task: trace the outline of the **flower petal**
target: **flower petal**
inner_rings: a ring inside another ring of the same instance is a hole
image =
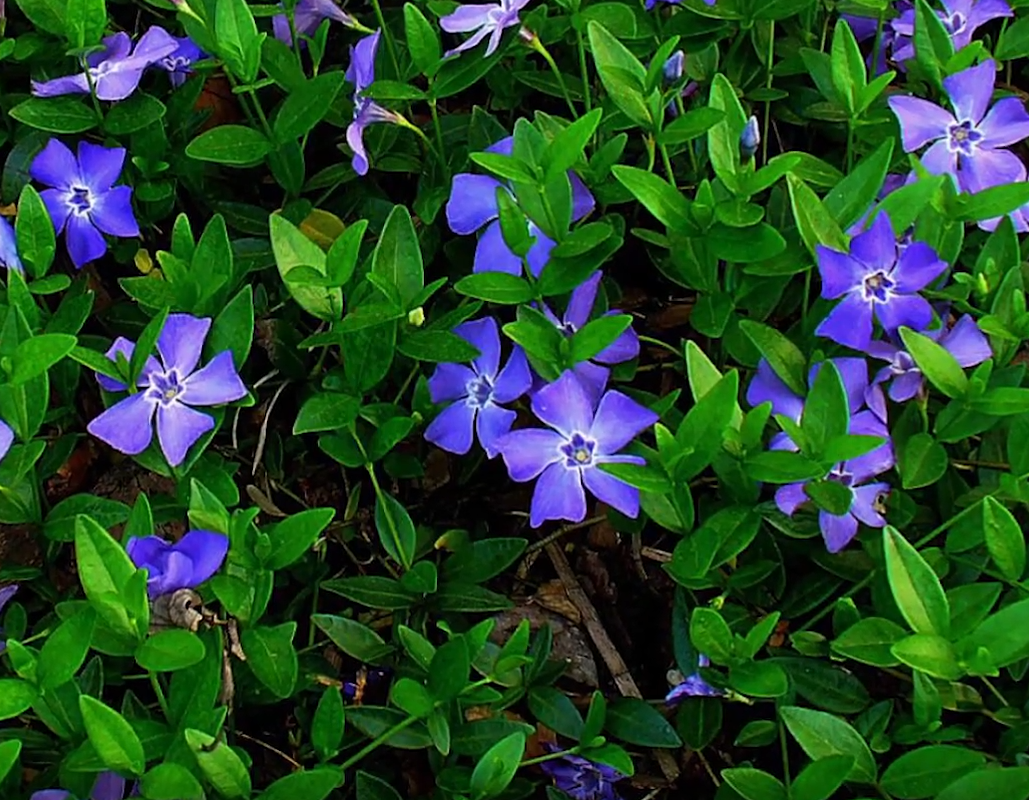
[[[111,771],[104,771],[98,776],[93,786],[91,793],[91,800],[124,800],[125,794],[126,780],[116,773]]]
[[[978,365],[992,356],[992,350],[987,339],[971,316],[966,314],[961,317],[949,331],[940,338],[939,344],[951,353],[962,367],[969,367]]]
[[[178,401],[173,401],[167,405],[160,405],[157,410],[157,432],[162,452],[170,465],[174,467],[183,462],[189,449],[204,434],[214,428],[215,422],[210,415],[195,410]]]
[[[41,82],[31,81],[32,94],[37,97],[52,97],[73,94],[89,94],[89,83],[85,72],[79,74],[64,76]]]
[[[956,180],[960,179],[958,168],[958,158],[956,153],[950,151],[945,140],[939,140],[930,146],[921,157],[922,166],[932,175],[950,175]]]
[[[572,291],[563,319],[564,324],[572,326],[576,330],[580,329],[586,325],[593,311],[602,277],[602,272],[598,270],[593,273],[582,283]]]
[[[1014,97],[1008,97],[1000,100],[994,104],[978,127],[984,138],[980,144],[981,147],[996,148],[1014,144],[1021,141],[1029,136],[1029,115],[1022,100]]]
[[[468,384],[476,379],[476,375],[470,368],[462,364],[446,363],[440,363],[436,368],[432,375],[428,380],[428,386],[430,397],[434,403],[441,403],[464,398],[468,395]]]
[[[549,465],[565,459],[559,448],[567,442],[566,438],[553,431],[537,428],[515,430],[500,438],[495,444],[504,461],[511,479],[517,482],[526,482],[536,477]]]
[[[48,188],[39,193],[46,207],[48,214],[53,222],[57,234],[61,233],[71,212],[71,207],[68,202],[68,192],[58,188]]]
[[[139,569],[146,568],[150,570],[152,578],[155,569],[165,560],[167,554],[171,549],[171,545],[161,537],[153,535],[142,537],[130,537],[126,546],[126,551],[135,566]]]
[[[895,96],[888,99],[888,104],[898,119],[900,125],[902,141],[905,152],[913,152],[928,143],[946,136],[949,127],[957,122],[952,114],[936,104],[920,98],[904,96]]]
[[[539,419],[569,438],[576,432],[585,434],[591,429],[594,420],[593,409],[588,396],[580,382],[571,371],[565,371],[558,379],[538,391],[533,397],[531,403],[533,412]],[[605,452],[615,452],[616,448]]]
[[[889,388],[889,395],[892,400],[900,403],[908,401],[920,393],[924,384],[923,376],[920,370],[914,369],[906,372],[894,378]]]
[[[466,235],[473,233],[497,217],[498,211],[496,196],[496,190],[501,187],[500,183],[492,177],[467,173],[461,173],[454,176],[450,196],[446,206],[446,217],[450,228],[455,234]]]
[[[159,565],[155,565],[154,569],[149,571],[147,584],[148,595],[152,598],[171,593],[186,588],[191,588],[192,565],[188,557],[172,549],[164,555]]]
[[[153,436],[152,421],[156,404],[147,398],[145,392],[138,392],[122,400],[91,421],[87,427],[88,432],[120,452],[130,455],[136,455],[143,452],[149,446]]]
[[[875,311],[876,317],[885,330],[891,335],[896,335],[899,327],[906,326],[917,332],[923,331],[932,322],[932,309],[928,302],[919,295],[903,295],[891,297],[888,303],[875,303]]]
[[[473,425],[477,409],[464,400],[457,400],[438,414],[425,430],[424,438],[441,449],[463,456],[470,451],[473,441]]]
[[[79,168],[84,182],[94,196],[99,195],[111,188],[121,175],[126,154],[125,148],[109,148],[81,141],[78,146],[77,152]]]
[[[534,489],[530,510],[530,525],[535,528],[548,520],[566,520],[572,522],[580,522],[585,518],[586,510],[585,494],[579,468],[567,468],[563,463],[555,463],[546,468],[539,478]]]
[[[993,93],[996,74],[996,63],[988,58],[980,64],[961,71],[944,79],[943,86],[951,101],[959,121],[970,120],[974,123],[979,123],[983,119]]]
[[[819,512],[819,524],[828,553],[838,553],[856,536],[858,529],[858,520],[852,514],[834,515],[823,510]]]
[[[810,500],[804,490],[804,483],[794,483],[780,486],[776,491],[774,497],[776,504],[780,511],[788,516],[792,516],[798,508]]]
[[[355,45],[351,46],[350,52],[351,58],[344,78],[355,86],[356,91],[362,91],[372,84],[375,78],[375,59],[381,31],[375,31],[374,33],[364,37]]]
[[[532,376],[525,353],[521,347],[515,346],[505,366],[496,378],[493,391],[493,401],[499,403],[510,403],[529,391],[532,385]]]
[[[971,158],[960,158],[961,190],[973,193],[997,186],[1024,181],[1026,176],[1026,170],[1020,159],[1013,153],[1007,150],[980,150]]]
[[[113,236],[125,238],[136,237],[141,234],[132,208],[131,199],[133,191],[130,186],[120,185],[94,196],[89,214],[91,221],[103,232]]]
[[[636,358],[640,351],[640,343],[638,335],[631,326],[621,334],[606,348],[594,356],[595,361],[605,364],[619,364]],[[618,310],[613,310],[607,315],[620,314]]]
[[[586,392],[591,406],[595,407],[603,395],[610,374],[610,370],[591,361],[584,361],[573,366],[572,371]]]
[[[48,186],[65,189],[81,181],[79,174],[79,165],[70,149],[56,138],[50,138],[46,145],[34,158],[29,171],[33,179]]]
[[[87,217],[70,214],[66,226],[66,245],[72,261],[76,268],[80,268],[104,255],[107,250],[107,244],[100,232]]]
[[[439,19],[439,26],[448,33],[463,33],[476,30],[490,23],[489,12],[499,8],[498,4],[466,4],[458,7],[454,12]]]
[[[370,165],[363,139],[363,134],[366,123],[356,120],[348,125],[346,132],[347,143],[353,153],[352,160],[352,168],[358,175],[363,176],[368,173]]]
[[[795,421],[799,421],[803,410],[804,400],[794,393],[776,374],[766,359],[761,359],[758,364],[756,372],[747,389],[746,400],[753,408],[765,402],[771,402],[773,413],[784,415]]]
[[[876,509],[877,502],[882,495],[887,495],[891,487],[886,483],[875,483],[857,487],[853,489],[855,497],[850,512],[859,520],[870,527],[881,528],[886,525],[886,520]]]
[[[229,548],[229,537],[221,533],[204,530],[191,530],[173,546],[174,551],[182,554],[188,558],[192,565],[192,575],[188,588],[194,588],[207,580],[219,570],[225,559]]]
[[[896,284],[894,291],[903,294],[910,294],[921,290],[938,277],[947,268],[947,264],[939,258],[934,250],[924,242],[913,242],[904,249],[890,277]]]
[[[168,315],[157,341],[157,348],[166,370],[177,370],[181,379],[191,375],[199,362],[204,342],[212,324],[211,318],[200,318],[186,313],[176,313]]]
[[[498,328],[496,320],[490,316],[481,319],[465,322],[455,328],[454,332],[470,343],[480,351],[480,356],[473,360],[472,365],[477,374],[486,376],[492,381],[496,376],[499,370],[500,352],[500,341]]]
[[[617,391],[608,391],[600,401],[588,435],[597,441],[596,453],[600,455],[612,455],[622,449],[638,434],[654,425],[660,419],[657,414],[629,397]]]
[[[840,344],[858,350],[864,350],[871,341],[872,327],[872,308],[870,303],[862,298],[860,292],[851,292],[842,299],[816,329],[816,335],[824,336]],[[898,298],[890,298],[893,303]]]
[[[569,178],[571,186],[573,207],[572,214],[572,221],[577,222],[592,212],[595,207],[595,198],[580,178],[573,172],[569,171]]]
[[[9,451],[13,443],[14,439],[13,429],[0,419],[0,461],[4,458]]]
[[[231,351],[222,351],[201,369],[193,373],[184,381],[185,390],[179,399],[191,406],[212,406],[232,402],[246,396],[247,390],[234,365]]]
[[[822,283],[821,297],[828,299],[836,299],[860,284],[866,272],[858,262],[848,254],[837,251],[820,244],[816,246],[817,262]]]
[[[508,247],[503,239],[499,220],[494,220],[486,228],[479,238],[474,257],[473,272],[501,272],[521,276],[523,271],[522,262]]]
[[[473,35],[457,46],[448,50],[444,54],[444,58],[473,49],[479,45],[490,33],[493,28],[485,26],[476,31]]]
[[[868,229],[854,238],[850,246],[850,255],[866,267],[866,274],[880,270],[887,271],[892,268],[897,260],[897,247],[896,236],[888,215],[884,212],[879,212]]]
[[[526,258],[531,272],[534,277],[538,277],[548,263],[552,251],[557,244],[545,234],[534,223],[529,222],[529,232],[536,240],[527,253]]]
[[[510,432],[511,428],[517,417],[516,412],[491,403],[480,409],[476,417],[476,431],[479,442],[490,459],[494,458],[499,452],[497,444],[501,437]]]
[[[582,471],[582,477],[584,484],[595,497],[628,517],[634,519],[639,515],[639,490],[598,468],[589,468]]]
[[[147,65],[144,63],[133,66],[127,64],[119,69],[113,69],[98,76],[95,81],[95,89],[97,98],[104,101],[119,101],[128,98],[137,88]]]

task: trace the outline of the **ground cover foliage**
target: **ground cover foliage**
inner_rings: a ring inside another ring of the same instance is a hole
[[[286,800],[715,798],[725,800],[1029,798],[1029,600],[1023,527],[1029,493],[1026,273],[1029,14],[1024,0],[647,0],[511,0],[469,6],[446,0],[337,5],[331,0],[13,0],[0,10],[0,720],[0,796],[17,800]]]

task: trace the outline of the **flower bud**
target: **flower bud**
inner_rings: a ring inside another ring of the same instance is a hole
[[[741,154],[744,160],[753,158],[760,143],[760,133],[758,121],[756,116],[752,115],[747,121],[743,131],[741,134],[739,143]]]
[[[667,84],[674,84],[682,78],[684,67],[684,61],[685,55],[682,50],[678,50],[665,61],[663,68],[663,75],[664,79]]]

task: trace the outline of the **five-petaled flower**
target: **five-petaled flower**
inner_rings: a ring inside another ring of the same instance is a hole
[[[493,54],[499,45],[504,30],[519,24],[519,12],[530,0],[501,0],[497,3],[473,4],[462,4],[452,13],[440,18],[440,28],[449,33],[465,33],[476,31],[473,35],[456,47],[446,52],[445,57],[474,48],[489,35],[489,42],[484,56],[488,57]]]
[[[603,365],[613,365],[622,363],[637,357],[640,350],[639,337],[630,326],[613,342],[590,359],[576,364],[573,370],[593,402],[597,401],[605,388],[610,371]],[[603,274],[598,270],[573,291],[563,316],[559,319],[545,304],[542,308],[543,313],[566,337],[570,337],[589,322],[593,311]],[[610,315],[620,314],[619,310],[613,309],[606,313]]]
[[[356,27],[356,19],[345,12],[332,0],[299,0],[294,9],[294,28],[298,35],[310,37],[314,35],[323,20],[328,19],[337,21],[347,27]],[[272,24],[275,38],[292,47],[292,35],[287,15],[278,15],[273,18]]]
[[[554,786],[573,800],[619,800],[614,784],[625,776],[608,765],[597,763],[573,754],[568,754],[539,763],[540,768],[553,780]],[[546,747],[551,753],[559,751],[559,746],[547,742]]]
[[[987,60],[980,64],[949,76],[942,82],[955,113],[924,99],[905,96],[892,96],[888,102],[899,121],[904,151],[912,152],[929,143],[933,143],[921,157],[922,163],[931,174],[951,174],[960,191],[972,193],[1023,179],[1026,172],[1020,159],[1013,153],[1003,148],[1029,137],[1029,116],[1021,99],[1011,96],[1000,100],[987,110],[993,93],[996,71],[995,61]]]
[[[526,482],[538,477],[531,502],[530,525],[538,528],[544,521],[561,519],[578,522],[586,518],[585,486],[596,497],[627,516],[635,518],[639,510],[639,491],[598,467],[603,463],[645,464],[642,457],[618,454],[635,436],[655,423],[659,416],[620,392],[607,391],[595,407],[575,374],[567,370],[560,378],[533,394],[531,405],[534,414],[553,430],[530,428],[511,431],[496,443],[513,481]]]
[[[19,588],[17,584],[13,584],[0,588],[0,613],[13,597]],[[4,629],[0,628],[0,655],[6,650],[6,640],[2,638],[3,630]],[[2,448],[0,448],[0,453],[2,453]],[[3,454],[0,454],[1,459]]]
[[[480,355],[468,365],[442,362],[427,383],[434,403],[450,402],[449,406],[436,417],[425,431],[425,438],[445,450],[459,454],[466,454],[471,449],[474,427],[480,443],[490,459],[497,455],[496,441],[509,431],[516,417],[516,412],[499,405],[512,402],[529,390],[532,380],[525,354],[519,347],[515,347],[505,367],[500,369],[500,339],[496,321],[491,317],[459,324],[453,331],[480,350]]]
[[[154,416],[160,447],[170,466],[182,464],[190,447],[216,424],[212,417],[193,408],[220,405],[241,399],[248,393],[234,366],[231,352],[226,350],[218,354],[201,369],[197,369],[203,345],[212,323],[210,318],[199,318],[186,314],[170,314],[156,342],[160,360],[150,355],[136,383],[140,390],[115,404],[90,422],[87,429],[90,433],[123,453],[134,455],[141,453],[152,443]],[[124,338],[118,338],[106,354],[113,361],[119,352],[130,358],[135,345]],[[96,379],[109,392],[127,391],[126,385],[99,374]]]
[[[50,187],[40,193],[58,234],[66,228],[66,247],[73,263],[78,269],[103,255],[108,249],[103,233],[118,237],[137,237],[140,233],[131,205],[132,187],[113,184],[120,177],[126,153],[125,148],[107,148],[82,141],[78,144],[77,157],[59,140],[52,138],[32,162],[29,173],[36,180]]]
[[[350,61],[345,77],[354,87],[353,101],[354,105],[353,118],[346,131],[347,142],[353,152],[352,166],[356,173],[363,176],[369,171],[369,162],[363,140],[364,129],[369,125],[377,123],[398,123],[401,119],[399,115],[384,108],[374,101],[364,96],[364,91],[375,81],[375,60],[381,32],[377,31],[362,39],[350,48]]]
[[[941,0],[942,9],[935,11],[949,34],[955,50],[959,50],[969,45],[977,29],[983,25],[997,18],[1014,16],[1006,0]],[[913,4],[906,3],[898,9],[902,12],[891,24],[892,29],[896,32],[897,42],[892,53],[896,61],[901,62],[914,58],[916,54],[914,40],[916,20],[916,13]]]
[[[106,771],[100,773],[97,777],[90,793],[89,800],[124,800],[126,788],[126,780],[113,771]],[[75,800],[74,796],[68,791],[60,789],[50,789],[34,792],[28,800]]]
[[[129,97],[136,89],[145,70],[153,64],[175,52],[180,46],[178,41],[159,26],[151,26],[133,48],[128,34],[120,32],[103,39],[104,50],[87,56],[84,72],[32,84],[33,94],[40,97],[50,97],[69,94],[90,94],[92,86],[98,99],[106,101],[118,101]]]
[[[821,245],[817,246],[817,261],[822,280],[822,297],[829,299],[843,298],[817,328],[816,333],[858,350],[865,350],[871,341],[873,316],[891,336],[903,325],[919,331],[927,327],[932,318],[931,306],[918,292],[939,276],[947,266],[929,245],[915,241],[900,249],[889,216],[884,212],[879,212],[868,230],[854,237],[848,254]]]
[[[204,52],[190,37],[172,37],[177,44],[177,49],[168,55],[155,61],[155,66],[169,73],[169,79],[173,87],[179,87],[193,71],[192,64],[207,57]]]
[[[229,546],[229,539],[225,534],[203,530],[191,530],[175,543],[170,543],[158,536],[131,537],[126,546],[127,553],[137,568],[147,570],[147,588],[149,597],[154,598],[180,590],[196,588],[215,574],[224,562]]]
[[[665,704],[669,706],[675,706],[687,697],[720,697],[726,693],[722,690],[711,686],[697,671],[683,678],[668,692],[665,698]],[[705,654],[699,654],[697,661],[698,670],[710,666],[710,660]]]
[[[14,228],[7,218],[0,216],[0,267],[23,272],[23,266],[18,253],[16,234]]]
[[[882,368],[874,378],[873,384],[890,383],[888,390],[889,397],[897,402],[904,402],[922,393],[924,389],[924,377],[911,355],[900,345],[890,341],[872,341],[865,350],[872,357],[889,362],[887,366]],[[943,327],[924,331],[923,334],[934,340],[952,355],[960,366],[967,367],[978,365],[993,355],[987,339],[971,316],[965,314],[949,329]]]
[[[520,276],[523,262],[508,247],[503,238],[496,195],[498,187],[509,191],[507,186],[490,176],[467,173],[454,175],[450,197],[446,206],[447,223],[452,231],[460,235],[469,235],[486,226],[477,243],[473,266],[473,272],[504,272]],[[548,261],[555,242],[543,233],[531,219],[528,225],[529,233],[536,239],[525,258],[533,275],[538,276]],[[572,193],[572,221],[577,221],[588,215],[596,205],[593,196],[574,172],[568,172]],[[513,137],[506,137],[487,148],[487,152],[510,156],[513,151]]]

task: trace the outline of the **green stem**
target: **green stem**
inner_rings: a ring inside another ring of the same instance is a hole
[[[519,763],[519,768],[530,766],[541,763],[576,754],[580,748],[576,747],[569,750],[555,752],[524,760]]]
[[[787,737],[784,723],[780,717],[778,721],[779,737],[784,783],[788,789],[791,783],[791,776],[789,758]]]
[[[769,24],[769,38],[767,56],[767,60],[766,89],[772,89],[773,75],[772,69],[774,60],[775,23],[773,19]],[[768,144],[770,131],[771,107],[771,99],[765,102],[765,110],[762,140],[762,165],[766,164],[768,159]]]
[[[160,683],[157,673],[149,670],[148,674],[151,685],[155,693],[159,705],[166,720],[171,720],[171,716],[163,688]]]
[[[341,769],[345,771],[359,762],[366,756],[388,741],[392,737],[406,729],[418,721],[418,718],[412,716],[398,723],[370,742],[366,746],[350,757],[341,765]]]
[[[412,131],[421,139],[427,150],[432,153],[439,162],[442,168],[446,171],[446,164],[442,149],[438,150],[433,142],[420,128],[409,121],[406,117],[398,114],[397,124],[402,127]],[[433,106],[434,115],[435,110]]]
[[[589,86],[589,78],[585,46],[581,30],[576,29],[577,45],[584,99],[585,112],[588,114],[591,110],[591,94]]]
[[[371,480],[378,503],[385,509],[387,508],[384,498],[384,493],[380,485],[372,463],[368,462],[367,453],[356,431],[352,425],[351,433],[365,461],[365,468]],[[409,555],[402,546],[400,535],[392,514],[387,511],[384,515],[393,545],[393,547],[398,556],[405,571],[411,568]]]
[[[679,358],[682,358],[682,353],[672,346],[661,340],[643,335],[638,336],[640,342],[660,347],[666,350]]]
[[[270,140],[274,141],[274,134],[255,91],[252,87],[248,87],[247,92],[256,111],[263,129],[266,135]]]
[[[543,57],[550,67],[556,78],[563,96],[569,108],[573,119],[577,118],[578,114],[566,85],[562,74],[555,61],[547,49],[542,43],[537,36],[534,36],[529,46]]]
[[[437,108],[437,102],[435,98],[431,98],[429,102],[439,157],[442,159],[446,151],[443,138],[442,130]],[[441,166],[449,181],[449,164],[446,160],[442,160]]]
[[[673,168],[671,162],[666,146],[663,144],[659,144],[658,146],[669,183],[674,187],[677,186]]]
[[[88,84],[90,97],[99,123],[102,125],[104,120],[104,115],[97,96],[95,84],[91,73],[85,61],[83,65]]]
[[[373,9],[380,29],[386,41],[387,49],[394,67],[395,75],[398,80],[402,78],[399,60],[397,54],[396,46],[390,30],[386,25],[380,2],[380,0],[372,0]]]
[[[980,679],[988,689],[998,700],[1004,707],[1010,707],[1009,703],[1006,699],[986,676],[980,676]]]

